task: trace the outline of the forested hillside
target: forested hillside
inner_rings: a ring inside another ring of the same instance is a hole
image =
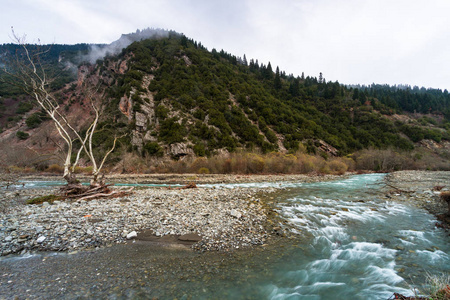
[[[96,136],[99,147],[110,144],[112,137],[108,132],[125,132],[127,136],[121,139],[122,150],[145,156],[171,156],[177,158],[187,155],[206,156],[243,149],[252,152],[304,152],[329,156],[343,156],[365,149],[397,149],[401,151],[412,151],[420,141],[430,140],[436,143],[450,140],[450,96],[447,91],[404,86],[373,85],[369,86],[348,86],[335,82],[326,81],[324,73],[311,76],[287,74],[270,63],[233,55],[213,49],[209,51],[199,43],[173,31],[166,35],[134,42],[117,55],[109,55],[95,62],[81,61],[76,53],[88,53],[88,45],[67,46],[54,45],[46,60],[61,74],[52,87],[66,106],[66,112],[77,113],[69,108],[81,100],[83,94],[77,91],[80,81],[90,78],[102,89],[105,109],[101,126],[105,129]],[[33,129],[45,123],[45,117],[37,112],[31,115],[26,113],[32,109],[20,92],[3,84],[0,88],[0,101],[3,106],[2,131],[12,127],[24,117],[27,126],[19,129],[27,134],[33,135]],[[15,45],[3,45],[0,50],[12,54]],[[77,74],[70,69],[68,62],[78,65]]]
[[[160,121],[161,130],[153,133],[158,135],[159,140],[168,144],[189,141],[199,150],[197,154],[210,153],[215,149],[226,148],[231,152],[238,147],[259,148],[263,151],[274,151],[284,147],[291,151],[296,151],[302,142],[313,153],[319,139],[338,149],[341,156],[366,147],[385,148],[391,146],[403,149],[413,149],[413,143],[425,139],[432,139],[438,142],[442,139],[448,139],[450,98],[447,91],[431,90],[401,89],[374,85],[366,89],[348,88],[336,82],[326,82],[323,77],[295,77],[273,68],[270,63],[265,64],[231,55],[223,51],[208,51],[199,44],[181,35],[173,34],[168,38],[134,43],[124,50],[121,57],[132,56],[128,71],[118,81],[117,88],[110,94],[117,99],[136,90],[133,94],[135,112],[139,112],[140,106],[150,99],[145,98],[147,88],[154,97],[156,119]],[[424,116],[416,123],[396,122],[385,116],[396,113],[414,112],[442,114],[440,121]],[[148,86],[142,82],[147,73],[153,78]],[[279,138],[282,143],[277,145]]]

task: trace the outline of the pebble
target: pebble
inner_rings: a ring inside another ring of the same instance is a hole
[[[126,239],[129,240],[137,237],[137,232],[135,231],[133,231],[131,232],[126,235]]]
[[[45,241],[46,237],[45,236],[41,236],[35,241],[39,244],[40,244]]]

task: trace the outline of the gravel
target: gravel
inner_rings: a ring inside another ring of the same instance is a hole
[[[262,203],[256,195],[262,189],[250,188],[224,188],[160,189],[137,189],[132,195],[115,199],[82,201],[56,201],[51,204],[29,205],[21,204],[11,205],[0,214],[0,254],[5,255],[33,250],[72,251],[79,249],[103,246],[114,243],[123,243],[128,239],[134,239],[138,237],[139,232],[151,230],[157,237],[171,235],[178,236],[195,233],[201,237],[201,241],[193,245],[194,249],[202,251],[209,250],[226,250],[263,244],[269,235],[265,227],[267,219]],[[33,192],[44,194],[50,193],[48,189]],[[264,192],[274,192],[274,188],[266,188]],[[17,195],[10,193],[9,198]]]
[[[387,194],[388,200],[407,202],[412,204],[418,207],[423,208],[435,215],[441,215],[448,212],[448,205],[440,199],[440,192],[450,190],[450,172],[446,171],[399,171],[388,174],[385,179],[391,191]]]

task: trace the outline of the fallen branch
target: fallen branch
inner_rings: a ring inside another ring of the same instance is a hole
[[[133,187],[128,190],[122,191],[113,191],[109,193],[98,193],[90,195],[85,196],[78,199],[76,200],[87,200],[97,198],[113,198],[125,196],[130,194],[134,187]]]

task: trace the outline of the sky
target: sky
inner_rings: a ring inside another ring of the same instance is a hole
[[[344,84],[405,84],[450,90],[450,0],[249,0],[52,0],[0,0],[2,7],[0,14],[0,43],[11,43],[11,25],[18,35],[26,34],[28,42],[67,44],[84,43],[110,43],[116,40],[123,34],[150,27],[175,30],[201,43],[209,49],[223,50],[237,56],[256,59],[265,65],[270,61],[274,70],[277,66],[288,74],[318,77],[321,71],[326,81],[338,81]]]

